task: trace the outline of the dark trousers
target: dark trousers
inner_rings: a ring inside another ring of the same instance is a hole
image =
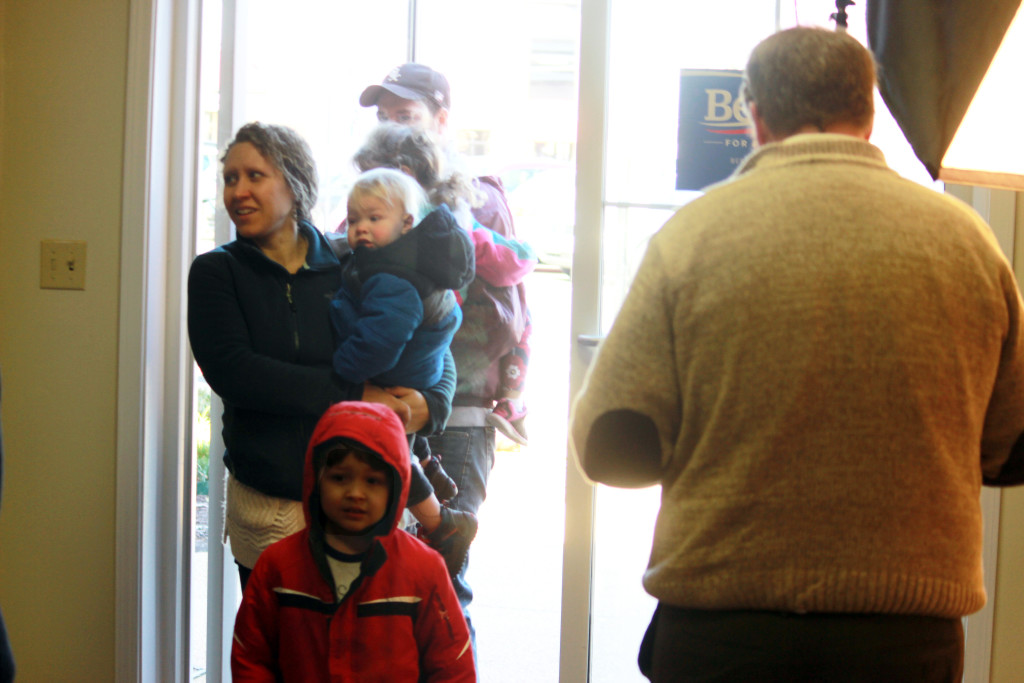
[[[454,508],[476,514],[486,497],[487,482],[495,460],[495,431],[493,427],[448,427],[441,435],[429,437],[429,443],[432,453],[441,455],[441,463],[458,488],[458,493],[451,503]],[[475,632],[467,608],[473,597],[472,589],[465,579],[468,562],[453,580],[453,586],[462,607],[473,638],[475,654]]]
[[[0,613],[0,683],[13,683],[15,676],[15,664],[13,654],[10,645],[6,628],[3,620],[2,613]]]
[[[236,561],[236,565],[238,569],[241,587],[243,593],[247,583],[247,582],[252,572],[252,568],[247,568]]]
[[[411,467],[409,492],[406,505],[410,507],[422,502],[435,492],[430,480],[422,468],[420,460],[431,455],[428,438],[414,434],[409,434],[409,440]]]
[[[755,681],[759,683],[852,683],[871,682],[958,683],[962,680],[964,639],[961,619],[892,615],[826,614],[798,614],[751,611],[709,611],[681,609],[660,603],[642,642],[639,660],[641,672],[655,683],[668,682]]]

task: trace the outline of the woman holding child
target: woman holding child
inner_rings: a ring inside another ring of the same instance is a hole
[[[317,174],[309,147],[293,130],[280,126],[251,123],[240,128],[223,158],[224,205],[236,229],[236,240],[195,258],[190,271],[188,286],[188,328],[193,353],[207,381],[224,402],[223,431],[229,475],[227,497],[227,532],[244,587],[258,556],[268,545],[305,527],[302,500],[303,456],[318,419],[330,405],[347,399],[383,403],[395,411],[410,433],[430,434],[442,429],[450,413],[455,381],[454,366],[448,353],[440,382],[425,390],[346,382],[332,371],[331,363],[335,345],[329,318],[329,302],[342,285],[342,267],[329,241],[308,220],[317,195]],[[429,531],[443,531],[439,516],[423,522]]]

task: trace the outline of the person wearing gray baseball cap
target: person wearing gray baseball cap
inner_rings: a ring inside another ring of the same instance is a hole
[[[451,105],[449,84],[444,75],[424,65],[416,63],[407,63],[392,69],[380,85],[371,85],[364,90],[359,99],[360,105],[364,107],[376,106],[378,110],[378,119],[382,121],[390,120],[405,125],[419,125],[441,135],[446,132],[448,113]]]
[[[451,416],[443,433],[428,438],[431,452],[440,455],[445,468],[454,480],[459,492],[448,504],[457,510],[477,514],[486,496],[486,487],[496,454],[496,429],[520,443],[526,443],[523,419],[527,413],[520,394],[529,354],[530,318],[522,280],[498,288],[477,277],[467,287],[463,300],[463,321],[451,344],[458,377]],[[371,85],[363,91],[358,102],[365,107],[376,106],[378,120],[423,128],[445,140],[451,103],[449,82],[444,75],[423,64],[407,63],[392,69],[379,85]],[[507,239],[516,240],[511,210],[500,177],[483,175],[473,181],[482,201],[471,209],[475,221]],[[475,632],[467,608],[474,595],[465,577],[466,565],[451,579],[475,641]],[[450,141],[443,145],[448,168],[460,168],[458,155]]]

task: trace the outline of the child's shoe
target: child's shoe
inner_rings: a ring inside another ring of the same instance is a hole
[[[440,464],[441,456],[432,454],[428,439],[420,435],[416,435],[411,438],[410,444],[413,456],[420,465],[438,500],[443,502],[450,500],[456,496],[458,492],[457,486]]]
[[[473,513],[441,506],[441,523],[433,532],[427,533],[421,525],[417,532],[417,536],[440,554],[444,560],[450,576],[455,577],[465,565],[468,557],[468,549],[477,532],[478,526],[478,520]]]
[[[444,502],[451,500],[457,495],[458,491],[457,485],[444,469],[441,464],[441,456],[430,454],[426,460],[421,460],[421,465],[434,490],[435,495],[439,501]]]
[[[504,398],[498,401],[494,409],[486,417],[487,424],[495,428],[509,439],[521,445],[528,445],[528,441],[525,426],[525,417],[527,412],[525,404],[518,405],[510,399]]]

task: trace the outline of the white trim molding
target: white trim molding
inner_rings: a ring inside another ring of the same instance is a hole
[[[965,663],[963,680],[967,683],[987,683],[990,679],[994,623],[994,612],[999,542],[999,528],[1001,513],[1001,490],[997,488],[984,488],[981,494],[980,501],[983,519],[983,551],[984,585],[988,599],[983,609],[965,619]],[[946,183],[945,192],[972,206],[988,222],[1004,254],[1018,273],[1021,263],[1014,263],[1016,224],[1016,194],[1009,190]]]
[[[612,0],[583,0],[581,7],[580,55],[575,223],[576,227],[572,275],[572,315],[570,339],[566,340],[571,346],[570,404],[580,390],[593,353],[585,340],[596,338],[601,329],[600,310],[602,237],[604,217],[604,186],[608,106],[608,81]],[[577,468],[573,457],[570,453],[566,460],[565,527],[563,559],[559,680],[565,683],[590,681],[591,644],[591,622],[593,598],[595,491]]]
[[[116,556],[115,672],[117,681],[188,681],[188,574],[192,507],[186,493],[191,483],[188,410],[190,390],[184,320],[184,280],[191,257],[190,226],[194,219],[195,123],[196,72],[199,0],[131,0],[130,12],[122,207],[118,381]]]

